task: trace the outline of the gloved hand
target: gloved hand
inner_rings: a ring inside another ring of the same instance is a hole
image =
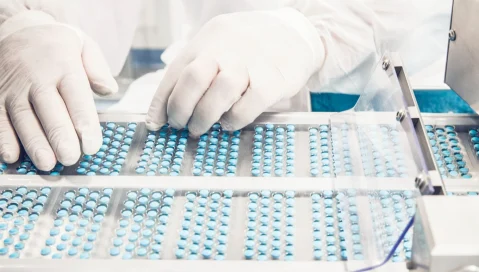
[[[149,110],[146,121],[149,130],[157,130],[167,122],[175,128],[182,128],[187,125],[192,136],[198,136],[207,131],[218,119],[226,130],[237,130],[254,121],[257,116],[279,101],[294,96],[307,82],[311,75],[321,67],[325,54],[319,34],[307,18],[296,10],[288,8],[275,11],[259,11],[227,14],[216,17],[206,24],[192,41],[171,64],[156,93]]]
[[[15,135],[15,131],[29,156],[38,169],[47,171],[53,168],[57,160],[67,166],[76,163],[81,154],[81,149],[86,154],[95,154],[102,144],[102,136],[92,94],[92,88],[98,95],[106,95],[117,91],[118,87],[97,45],[82,33],[68,26],[58,23],[49,14],[39,11],[29,11],[25,10],[11,17],[0,25],[0,160],[9,163],[15,162],[19,156],[19,144]]]

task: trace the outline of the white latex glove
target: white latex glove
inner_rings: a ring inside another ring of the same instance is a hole
[[[15,162],[19,156],[19,144],[15,135],[15,131],[29,156],[38,169],[47,171],[53,168],[57,160],[67,166],[75,163],[79,159],[82,149],[85,154],[92,154],[98,151],[102,142],[102,136],[92,94],[92,88],[97,94],[106,95],[117,91],[118,87],[97,45],[82,33],[68,26],[58,23],[49,14],[39,11],[29,11],[25,9],[6,19],[0,26],[0,159],[8,163]]]
[[[255,120],[264,111],[281,100],[295,96],[307,82],[311,75],[320,68],[324,59],[324,50],[319,35],[313,25],[299,12],[289,7],[275,11],[263,11],[236,13],[218,16],[207,23],[171,64],[156,93],[149,110],[146,121],[148,129],[157,130],[167,122],[175,128],[182,128],[187,125],[192,136],[198,136],[207,131],[219,119],[224,129],[233,130],[242,128]]]

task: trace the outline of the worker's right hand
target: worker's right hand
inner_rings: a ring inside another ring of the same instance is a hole
[[[82,151],[86,154],[95,154],[102,144],[101,130],[91,90],[100,95],[106,95],[116,92],[119,87],[113,78],[98,46],[81,32],[70,27],[56,22],[54,18],[43,12],[25,10],[9,18],[0,25],[0,160],[11,164],[19,158],[20,148],[15,131],[29,156],[38,169],[45,171],[51,170],[55,165],[57,160],[67,166],[77,163]]]

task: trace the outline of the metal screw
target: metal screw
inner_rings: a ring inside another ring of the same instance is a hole
[[[384,58],[382,65],[383,70],[387,70],[388,69],[390,64],[390,60],[386,58]]]
[[[449,40],[451,41],[455,41],[457,36],[456,37],[456,33],[455,30],[451,29],[449,32]]]
[[[402,110],[399,110],[396,115],[396,120],[399,122],[403,121],[406,115],[406,112],[403,108]]]
[[[418,188],[420,188],[422,185],[423,187],[423,185],[425,181],[424,177],[421,175],[417,176],[415,179],[415,183]]]
[[[415,180],[416,187],[418,188],[422,195],[432,195],[434,191],[434,189],[430,185],[429,181],[429,177],[426,174],[422,173],[416,177]]]

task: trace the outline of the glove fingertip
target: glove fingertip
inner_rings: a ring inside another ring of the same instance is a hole
[[[198,128],[195,126],[190,126],[190,125],[188,126],[189,136],[193,138],[198,138],[208,130]]]
[[[158,131],[163,125],[160,124],[154,121],[150,120],[147,119],[145,123],[148,130],[153,131]]]
[[[19,158],[19,152],[10,147],[4,145],[2,146],[2,150],[0,153],[0,161],[2,162],[9,163],[7,164],[15,163]]]
[[[85,155],[93,155],[97,153],[99,151],[100,147],[98,147],[95,145],[93,145],[89,142],[82,142],[82,150]]]
[[[101,96],[109,95],[118,92],[118,85],[116,81],[112,75],[110,68],[102,52],[98,45],[92,39],[87,36],[84,36],[84,43],[82,55],[83,65],[89,81],[91,87],[95,93]]]
[[[93,155],[97,153],[100,149],[102,144],[102,134],[100,129],[90,129],[81,134],[81,145],[83,153],[87,155]]]
[[[54,154],[51,150],[43,148],[41,148],[35,152],[33,157],[32,159],[37,168],[43,171],[49,171],[53,169],[56,163],[56,158]]]
[[[220,123],[222,128],[227,131],[234,131],[238,129],[239,129],[237,125],[230,121],[228,117],[222,117],[219,122]]]
[[[149,110],[146,117],[145,122],[147,129],[151,131],[157,131],[168,122],[163,118],[161,118],[159,113],[158,112],[157,108],[152,105]]]
[[[89,83],[92,89],[96,94],[101,96],[105,96],[117,93],[119,89],[119,87],[117,83],[113,78],[109,78],[102,81],[97,81],[93,80]]]

